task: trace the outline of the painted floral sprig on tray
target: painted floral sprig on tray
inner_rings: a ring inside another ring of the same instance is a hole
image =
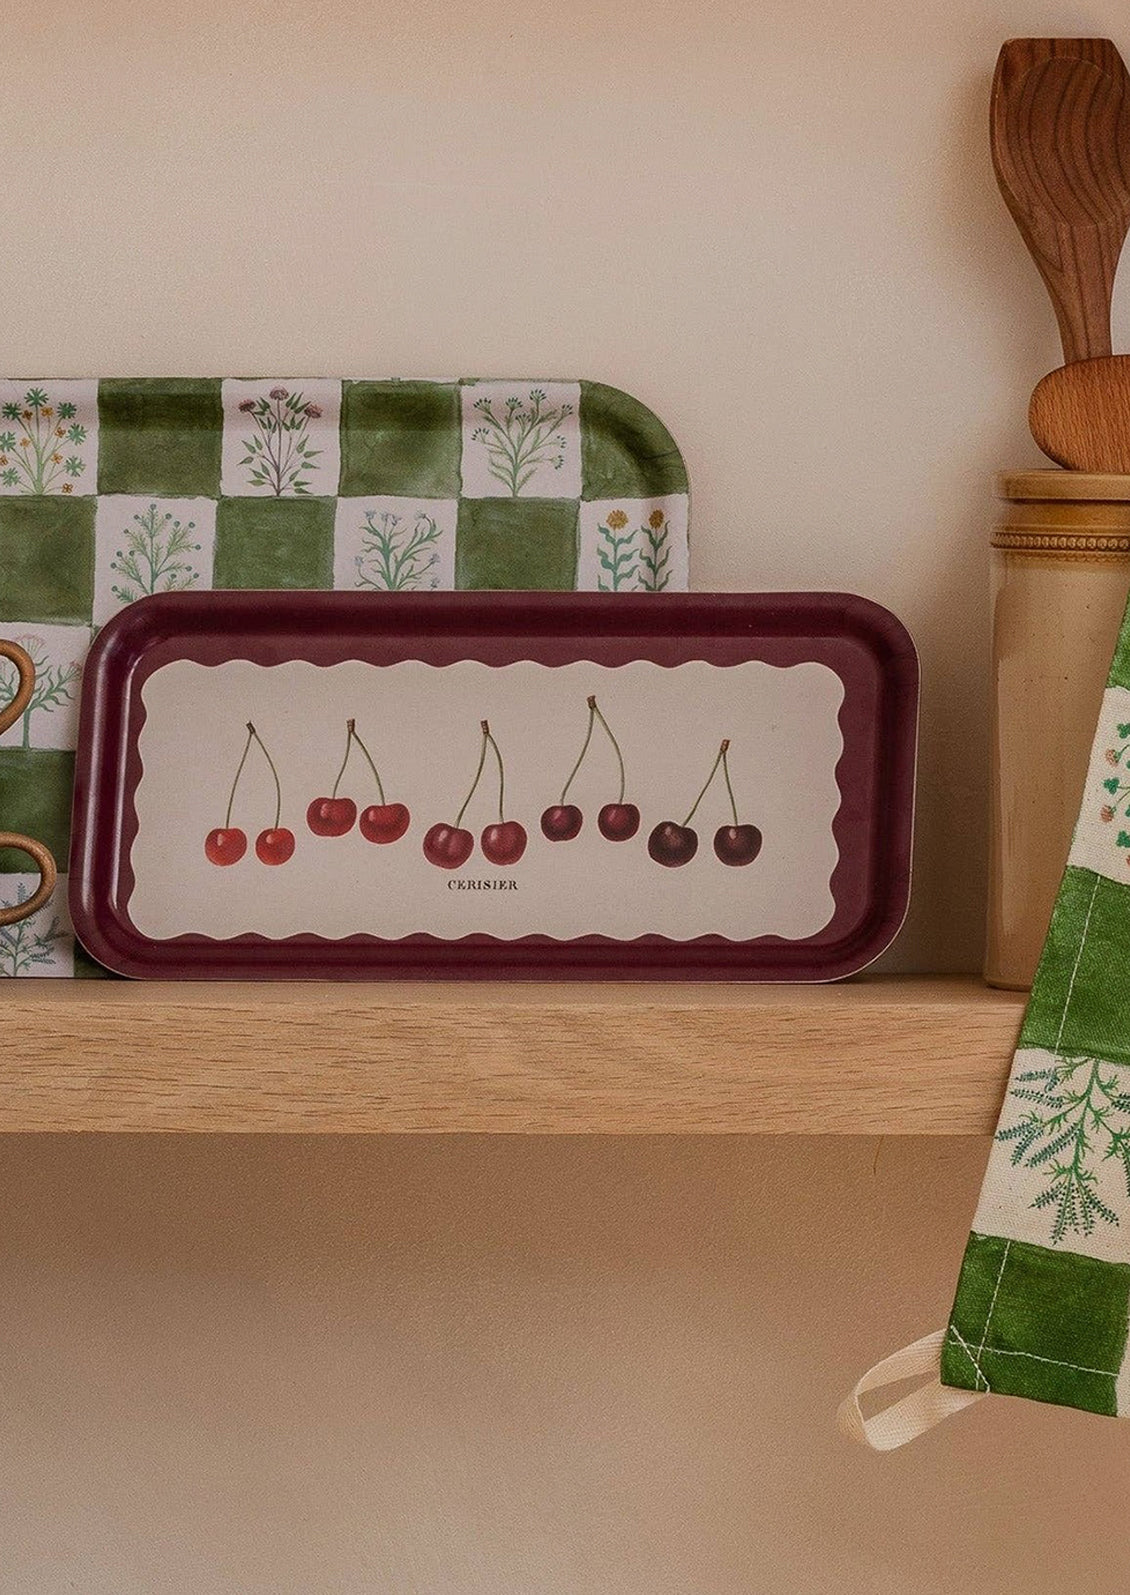
[[[629,517],[624,510],[618,508],[610,511],[598,528],[599,536],[597,555],[602,572],[598,590],[608,592],[631,591],[664,591],[670,582],[669,522],[661,509],[653,509],[644,525],[628,530]]]
[[[1020,1073],[1009,1095],[1032,1106],[1018,1121],[997,1131],[997,1140],[1014,1143],[1010,1162],[1045,1173],[1045,1185],[1031,1205],[1037,1209],[1051,1209],[1050,1239],[1056,1244],[1069,1234],[1092,1234],[1098,1222],[1118,1226],[1118,1215],[1098,1196],[1098,1164],[1108,1159],[1118,1160],[1130,1196],[1130,1096],[1116,1066],[1087,1056],[1063,1058],[1048,1066]]]
[[[473,439],[483,444],[488,454],[490,474],[507,488],[511,496],[517,497],[542,465],[559,471],[564,465],[568,439],[557,430],[573,412],[572,404],[546,405],[546,391],[537,388],[530,390],[528,402],[514,395],[507,399],[502,416],[494,414],[494,400],[486,396],[476,400],[473,405],[483,422],[472,434]]]
[[[65,940],[65,934],[58,916],[54,915],[48,924],[36,927],[37,914],[0,929],[0,978],[14,978],[36,973],[38,969],[53,962],[59,944]],[[16,887],[15,898],[0,898],[0,907],[8,908],[22,905],[32,895],[20,881]]]
[[[154,501],[148,510],[133,517],[133,526],[124,529],[125,547],[118,549],[110,563],[110,569],[122,579],[122,585],[114,584],[111,592],[124,604],[148,595],[186,590],[200,578],[191,561],[181,556],[200,551],[201,543],[191,540],[196,529],[194,521],[184,524],[168,512],[162,513]]]
[[[58,482],[63,493],[72,493],[74,482],[85,472],[85,461],[75,451],[87,440],[87,428],[76,419],[77,406],[68,400],[53,406],[45,389],[37,386],[27,390],[22,403],[13,400],[0,405],[0,484],[33,495],[47,494]]]
[[[241,401],[239,412],[251,417],[257,431],[243,442],[246,453],[239,464],[250,468],[248,479],[252,486],[265,487],[275,496],[309,494],[310,478],[303,473],[311,472],[322,451],[313,447],[309,435],[309,423],[322,417],[322,409],[316,404],[307,402],[301,392],[292,392],[282,385],[272,388],[267,396]]]
[[[441,531],[435,520],[423,512],[417,514],[414,524],[409,525],[393,512],[367,511],[362,532],[362,553],[356,556],[358,586],[391,592],[438,589],[439,577],[431,574],[439,564],[437,548]]]
[[[29,748],[32,716],[38,712],[52,713],[57,709],[73,700],[74,694],[73,688],[81,676],[81,666],[77,660],[64,665],[50,665],[42,640],[31,635],[16,639],[29,655],[35,668],[35,680],[31,697],[21,717],[22,747]],[[0,701],[5,701],[15,694],[18,683],[18,675],[15,665],[6,659],[0,659]]]

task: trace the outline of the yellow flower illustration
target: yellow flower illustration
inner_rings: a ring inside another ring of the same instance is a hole
[[[607,524],[610,529],[615,530],[619,530],[626,526],[628,521],[628,516],[624,511],[617,509],[610,512],[607,517]]]
[[[22,419],[28,421],[32,419],[32,414],[31,410],[25,409],[22,413]]]
[[[0,455],[0,466],[5,466],[9,463],[7,455]]]
[[[25,448],[30,447],[30,438],[26,436],[20,440],[20,447]]]
[[[54,413],[53,407],[47,406],[41,412],[44,418],[50,419]]]
[[[51,456],[53,463],[60,464],[63,458],[61,454],[56,453]]]
[[[57,427],[55,430],[55,436],[62,438],[65,434],[63,427]]]
[[[664,525],[665,519],[664,513],[660,510],[656,509],[649,515],[649,526],[654,530],[658,531]]]
[[[70,494],[73,490],[73,484],[67,483],[62,484],[62,492],[65,494]]]

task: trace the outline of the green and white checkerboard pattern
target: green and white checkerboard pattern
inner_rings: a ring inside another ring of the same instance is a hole
[[[1130,614],[1127,610],[1109,677],[1072,848],[1028,1007],[942,1353],[941,1381],[963,1389],[1017,1395],[1110,1415],[1130,1416],[1130,1362],[1127,1345],[1130,1314]]]
[[[191,588],[300,588],[378,591],[501,589],[677,591],[687,587],[688,483],[679,448],[651,411],[618,389],[587,382],[211,379],[0,379],[0,633],[27,646],[40,674],[31,709],[0,740],[0,827],[42,839],[64,865],[68,851],[78,695],[82,665],[94,632],[125,604],[145,594]],[[0,976],[98,974],[75,943],[66,916],[64,878],[51,903],[29,921],[0,931]],[[15,901],[33,885],[22,854],[0,851],[0,904]],[[0,701],[7,697],[6,664],[0,660]]]

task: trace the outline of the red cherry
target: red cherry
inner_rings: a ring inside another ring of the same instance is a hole
[[[600,809],[597,822],[599,830],[606,839],[613,841],[621,841],[628,840],[636,834],[640,825],[640,812],[636,804],[610,803]]]
[[[410,812],[403,803],[371,805],[361,812],[359,830],[368,841],[378,844],[392,844],[406,833],[410,823]]]
[[[485,857],[491,862],[500,866],[512,865],[521,858],[526,848],[528,840],[526,830],[519,822],[511,820],[493,824],[485,828],[481,837],[481,846]]]
[[[653,829],[648,840],[648,852],[653,860],[667,867],[679,867],[689,862],[696,855],[698,844],[698,834],[689,827],[669,821],[662,822]]]
[[[307,812],[307,822],[310,830],[316,835],[324,837],[336,837],[348,833],[352,828],[357,816],[356,804],[351,798],[316,798],[309,806]]]
[[[583,822],[582,811],[575,805],[559,805],[548,807],[541,816],[541,828],[544,835],[551,841],[568,841],[576,837],[582,828]]]
[[[235,827],[227,827],[211,830],[205,841],[204,848],[207,858],[214,864],[220,866],[234,865],[243,857],[247,849],[247,837],[243,830]]]
[[[256,853],[261,862],[270,865],[280,865],[289,860],[295,849],[295,838],[293,832],[284,827],[266,829],[258,835],[255,846]]]
[[[750,864],[758,855],[762,845],[762,835],[759,829],[751,824],[720,827],[714,837],[714,850],[720,861],[727,865],[738,866]]]
[[[430,827],[423,840],[423,851],[429,862],[446,869],[459,869],[473,853],[474,843],[473,834],[468,830],[442,823]]]

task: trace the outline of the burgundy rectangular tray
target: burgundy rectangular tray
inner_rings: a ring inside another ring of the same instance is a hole
[[[909,888],[918,680],[916,653],[903,625],[876,604],[844,594],[588,595],[533,593],[390,595],[309,592],[206,592],[149,597],[116,614],[96,639],[83,678],[70,874],[71,914],[81,943],[113,971],[149,978],[421,978],[831,980],[859,971],[888,945],[905,916]]]

